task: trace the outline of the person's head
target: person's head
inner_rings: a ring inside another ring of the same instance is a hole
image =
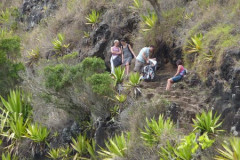
[[[152,45],[148,48],[150,48],[150,52],[153,53],[154,51],[154,46]]]
[[[125,45],[127,43],[125,39],[121,39],[120,41],[122,45]]]
[[[119,40],[114,40],[114,46],[117,46],[115,47],[119,46]]]
[[[179,58],[176,62],[176,65],[178,65],[176,66],[183,65],[182,59],[181,61]]]

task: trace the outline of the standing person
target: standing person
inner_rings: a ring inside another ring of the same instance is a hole
[[[114,40],[114,45],[115,46],[111,47],[111,53],[112,55],[110,60],[111,66],[111,72],[112,74],[115,73],[114,70],[114,68],[120,65],[121,65],[122,61],[121,56],[122,52],[119,46],[119,42],[118,40]]]
[[[132,59],[135,58],[136,58],[136,56],[131,46],[128,44],[126,42],[123,38],[121,41],[122,47],[122,49],[121,47],[123,53],[122,54],[122,63],[125,67],[126,75],[128,78],[129,71],[129,67],[131,64]]]
[[[186,71],[184,67],[183,66],[182,60],[178,59],[180,60],[177,60],[176,64],[178,67],[176,74],[172,78],[168,79],[166,89],[167,91],[170,90],[171,87],[173,83],[179,82],[183,77],[185,75]]]
[[[153,53],[154,51],[154,46],[149,46],[151,47],[146,47],[142,48],[138,55],[136,59],[134,70],[135,72],[139,72],[141,73],[143,68],[145,64],[149,63],[149,57],[150,53]]]

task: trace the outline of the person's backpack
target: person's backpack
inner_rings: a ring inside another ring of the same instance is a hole
[[[149,81],[154,80],[155,76],[155,72],[152,66],[150,65],[148,65],[144,67],[143,70],[143,75],[142,79],[146,80],[144,81]]]
[[[113,61],[114,68],[115,67],[117,67],[121,65],[122,64],[122,60],[121,56],[117,56]]]

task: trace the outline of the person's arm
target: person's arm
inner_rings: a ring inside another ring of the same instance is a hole
[[[143,56],[142,54],[144,60],[145,60],[147,64],[149,60],[148,56],[147,58],[145,52],[143,52]]]
[[[114,51],[113,52],[113,47],[111,47],[111,53],[114,54],[121,54],[122,52],[120,48],[119,47],[119,51],[118,52]]]
[[[177,71],[175,75],[176,76],[180,73],[181,67],[181,65],[179,65]]]
[[[123,64],[124,61],[123,50],[122,46],[121,49],[119,50],[121,50],[122,62]]]
[[[131,46],[132,45],[128,45],[131,52],[136,59],[136,56]]]

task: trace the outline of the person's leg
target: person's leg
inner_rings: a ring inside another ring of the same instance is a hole
[[[111,65],[111,74],[114,74],[115,73],[114,70],[113,58],[111,57],[110,61]]]
[[[171,78],[167,80],[167,84],[166,89],[167,91],[170,90],[172,83],[173,85],[173,80]]]
[[[134,70],[134,72],[140,72],[141,63],[137,60],[136,59]]]
[[[126,77],[127,76],[129,75],[129,62],[127,62],[125,66]]]

